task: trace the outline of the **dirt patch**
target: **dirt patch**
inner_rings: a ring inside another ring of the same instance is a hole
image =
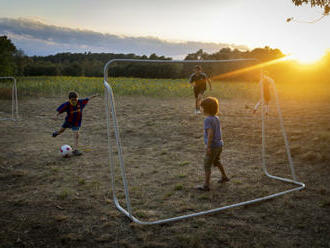
[[[1,136],[0,171],[1,188],[0,193],[1,224],[0,238],[2,247],[330,247],[330,193],[327,184],[329,180],[329,131],[330,111],[326,102],[284,102],[282,108],[298,179],[307,185],[308,189],[271,200],[245,207],[235,208],[214,214],[163,225],[143,226],[132,223],[114,207],[108,161],[107,137],[103,98],[92,99],[85,111],[81,133],[81,149],[84,153],[82,157],[62,158],[59,153],[59,147],[64,144],[72,144],[73,139],[71,130],[56,138],[51,137],[51,132],[61,125],[61,121],[56,122],[50,119],[58,105],[66,99],[59,98],[42,98],[19,101],[21,121],[0,121]],[[225,100],[220,104],[224,115],[221,119],[225,145],[222,160],[231,181],[225,184],[218,184],[219,173],[215,170],[212,175],[212,191],[204,193],[194,190],[194,186],[203,180],[202,156],[203,152],[202,117],[193,114],[193,100],[189,98],[172,98],[160,99],[145,97],[119,97],[117,109],[131,201],[135,215],[143,220],[152,220],[173,217],[244,201],[292,188],[292,185],[268,179],[262,172],[261,157],[260,115],[251,116],[250,103]],[[266,121],[267,161],[270,172],[278,176],[291,177],[286,158],[279,124],[273,106],[271,116]],[[118,168],[116,174],[116,188],[120,202],[124,205],[124,196]],[[9,108],[11,101],[0,100],[1,109]]]

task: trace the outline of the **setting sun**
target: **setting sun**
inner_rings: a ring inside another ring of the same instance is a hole
[[[301,51],[297,51],[291,54],[290,58],[291,58],[302,64],[311,64],[319,62],[323,56],[324,56],[325,52],[323,49],[319,49],[315,48],[313,49],[305,50]]]

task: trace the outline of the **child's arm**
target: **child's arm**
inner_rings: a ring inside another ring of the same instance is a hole
[[[190,75],[189,80],[189,84],[193,87],[195,87],[195,82],[193,81],[193,77],[194,73]]]
[[[211,145],[213,140],[214,134],[213,129],[209,128],[207,130],[208,141],[207,144],[207,154],[210,155],[211,153]]]
[[[99,96],[99,94],[95,94],[86,98],[91,99],[92,99],[98,96]]]
[[[209,85],[209,89],[212,90],[212,87],[210,78],[208,76],[207,81]]]
[[[59,112],[58,111],[52,119],[55,120],[57,120],[59,115],[62,113]]]
[[[68,102],[66,102],[62,104],[56,109],[57,112],[53,118],[51,119],[57,120],[59,115],[64,112],[65,112],[68,106]]]

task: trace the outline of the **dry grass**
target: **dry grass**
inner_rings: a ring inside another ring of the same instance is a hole
[[[66,99],[41,98],[21,100],[20,107],[23,119],[18,122],[0,121],[1,140],[0,169],[0,202],[1,218],[0,242],[2,247],[296,247],[330,247],[330,191],[328,187],[329,177],[330,112],[328,100],[314,98],[307,102],[298,99],[287,99],[281,103],[298,179],[306,183],[306,190],[249,206],[227,210],[220,213],[163,225],[143,226],[132,223],[114,207],[108,161],[106,130],[103,98],[93,99],[86,108],[81,133],[82,157],[61,158],[57,151],[61,144],[72,144],[72,135],[70,131],[54,139],[50,133],[62,123],[50,120],[56,107]],[[260,120],[258,116],[251,118],[250,109],[244,106],[252,106],[254,101],[227,99],[221,101],[223,131],[225,143],[222,159],[231,181],[223,185],[216,183],[220,172],[214,171],[212,175],[212,190],[208,192],[198,192],[193,187],[203,181],[202,156],[203,151],[202,116],[193,116],[193,99],[172,97],[160,99],[140,96],[122,96],[117,99],[119,120],[130,194],[135,215],[143,220],[166,218],[226,205],[288,189],[293,186],[263,177],[260,158]],[[276,114],[272,112],[271,118],[267,119],[267,160],[270,172],[280,176],[290,176]],[[124,196],[120,181],[120,172],[116,169],[117,191],[120,201],[124,203]],[[0,106],[6,108],[11,101],[0,100]]]

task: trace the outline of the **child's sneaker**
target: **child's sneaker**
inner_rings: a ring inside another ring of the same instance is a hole
[[[197,109],[195,110],[195,114],[201,114],[201,111]]]
[[[56,131],[52,133],[52,137],[57,137],[55,136],[59,135],[57,131]]]
[[[72,154],[76,156],[78,156],[83,155],[81,154],[83,153],[78,150],[73,150]]]

